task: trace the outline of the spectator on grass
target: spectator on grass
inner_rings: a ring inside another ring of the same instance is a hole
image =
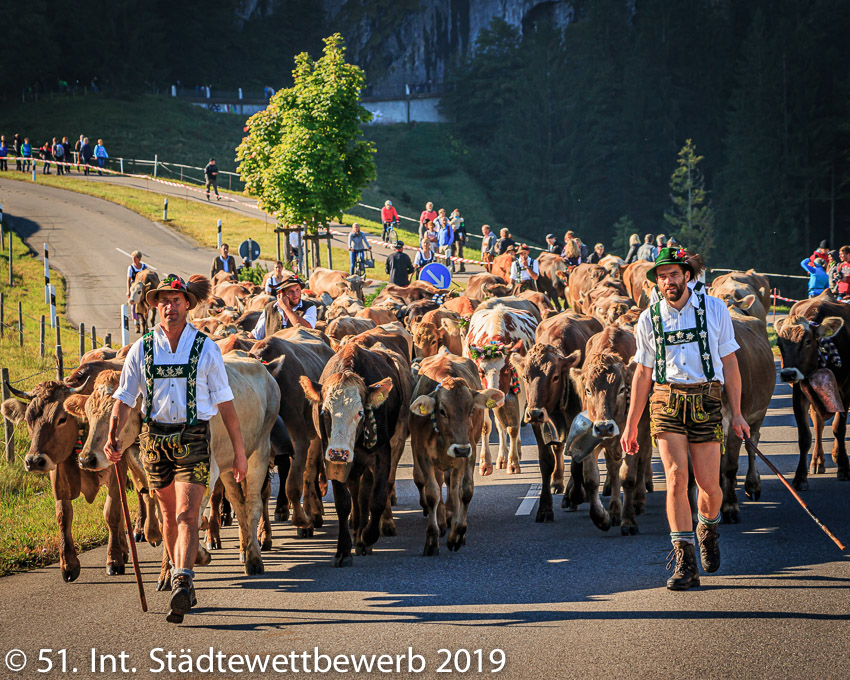
[[[629,249],[626,257],[624,261],[625,264],[630,264],[638,259],[637,255],[640,245],[640,238],[637,233],[633,233],[629,239]]]
[[[481,259],[485,264],[485,268],[488,273],[492,270],[492,262],[495,256],[497,237],[491,230],[490,225],[483,225],[481,229],[482,230]]]
[[[87,177],[89,173],[89,166],[91,165],[91,161],[93,157],[93,152],[87,137],[84,137],[80,148],[80,155],[84,168],[84,173]]]
[[[498,255],[504,254],[511,247],[516,245],[515,241],[513,240],[509,231],[506,227],[500,230],[500,237],[496,245],[496,250]]]
[[[420,241],[424,234],[425,225],[428,221],[432,222],[437,219],[437,214],[434,210],[433,203],[429,201],[426,204],[425,208],[420,215],[419,226],[419,235]]]
[[[5,135],[0,138],[0,171],[8,171],[7,159],[8,153],[8,149],[6,144]]]
[[[594,252],[590,256],[588,260],[589,264],[599,264],[600,260],[605,256],[605,249],[603,243],[597,243],[594,247]]]
[[[53,157],[56,162],[57,175],[62,175],[66,171],[62,164],[64,161],[64,146],[54,136],[52,146]]]
[[[435,257],[432,248],[432,243],[430,239],[426,237],[421,240],[420,245],[414,260],[415,278],[419,279],[420,272],[423,267],[435,261]]]
[[[21,150],[20,154],[23,159],[23,166],[22,170],[24,173],[29,172],[32,155],[32,148],[29,142],[29,138],[25,137],[21,146]]]
[[[464,256],[464,247],[468,239],[464,221],[459,209],[454,209],[449,219],[449,221],[454,232],[453,254],[457,257],[461,259],[459,263],[459,272],[465,272],[465,265],[462,260]]]
[[[817,257],[812,264],[807,257],[801,261],[801,267],[810,274],[808,286],[808,297],[811,298],[821,294],[829,286],[829,277],[825,269],[825,262],[821,257]]]
[[[50,163],[53,159],[52,152],[52,147],[50,141],[45,141],[44,145],[39,148],[39,158],[44,161],[42,169],[42,174],[50,174]]]
[[[644,242],[637,251],[637,260],[648,261],[654,263],[657,257],[658,252],[656,247],[652,244],[653,238],[652,234],[646,234],[644,238]]]
[[[14,136],[13,143],[12,147],[14,155],[16,158],[16,171],[22,171],[21,151],[22,147],[22,141],[20,136],[17,132]]]

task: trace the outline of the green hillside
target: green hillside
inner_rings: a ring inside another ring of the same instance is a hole
[[[202,167],[212,156],[223,170],[235,171],[235,147],[242,139],[245,117],[209,111],[176,99],[149,95],[123,99],[100,97],[57,97],[50,101],[0,106],[0,131],[9,141],[16,132],[29,137],[34,147],[49,138],[67,136],[72,143],[83,133],[93,140],[101,137],[110,156],[151,160],[155,154],[163,161]],[[363,203],[380,207],[386,199],[392,199],[400,214],[418,217],[427,200],[450,211],[459,208],[470,226],[477,232],[481,224],[494,221],[483,188],[456,163],[448,127],[437,124],[368,126],[364,135],[376,144],[377,181],[363,192]],[[373,219],[378,218],[374,211],[361,208],[350,212]]]

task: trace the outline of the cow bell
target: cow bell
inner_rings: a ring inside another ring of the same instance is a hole
[[[575,417],[571,426],[566,443],[566,448],[571,457],[573,462],[577,463],[583,461],[603,440],[593,435],[593,422],[588,418],[586,410]]]
[[[825,418],[833,414],[845,411],[835,376],[831,370],[824,368],[815,370],[800,383],[802,391],[821,416]]]
[[[343,483],[347,482],[348,477],[352,466],[352,462],[345,463],[337,462],[330,462],[326,460],[325,463],[326,473],[327,479]]]

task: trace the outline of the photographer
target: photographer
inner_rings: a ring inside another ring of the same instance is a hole
[[[537,261],[531,258],[529,254],[530,250],[528,244],[521,244],[517,257],[511,266],[510,275],[510,279],[515,283],[514,295],[518,295],[525,290],[537,290],[536,282],[539,277],[539,270]]]

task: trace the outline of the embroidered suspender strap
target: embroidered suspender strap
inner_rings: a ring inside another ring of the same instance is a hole
[[[197,376],[197,371],[201,353],[206,337],[203,333],[198,332],[194,340],[189,357],[186,390],[187,413],[186,422],[187,426],[193,426],[197,424],[197,405],[196,398]]]
[[[650,307],[650,315],[652,326],[655,345],[655,382],[659,384],[666,384],[666,354],[665,339],[660,311],[661,300],[659,300]]]
[[[154,359],[153,345],[153,330],[142,337],[144,361],[144,375],[146,387],[146,405],[143,417],[143,422],[149,422],[152,408],[154,389],[153,363]]]
[[[704,374],[707,381],[712,381],[716,378],[708,342],[705,299],[704,294],[697,294],[698,305],[695,313],[696,321],[697,341]]]
[[[197,404],[196,399],[197,377],[197,369],[201,353],[206,337],[203,333],[197,333],[190,351],[188,364],[154,365],[153,348],[153,331],[143,336],[144,364],[144,374],[146,386],[146,406],[143,421],[150,422],[154,393],[154,379],[186,378],[186,401],[187,407],[186,424],[190,426],[197,424]]]

